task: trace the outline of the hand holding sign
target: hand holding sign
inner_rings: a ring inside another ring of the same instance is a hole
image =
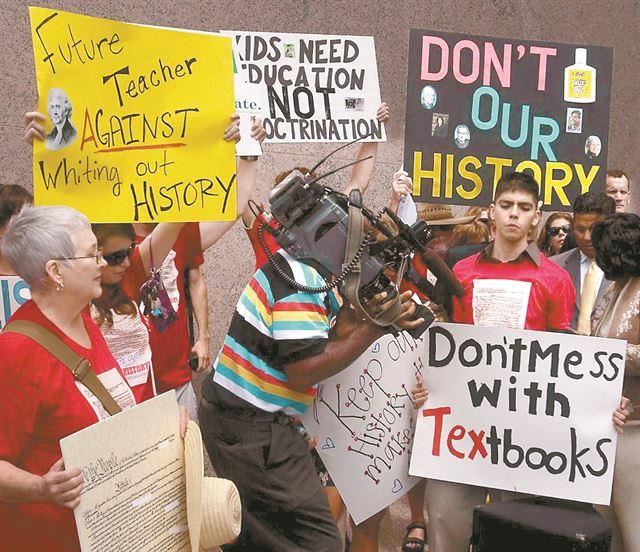
[[[57,504],[73,510],[80,503],[80,496],[83,486],[83,474],[79,468],[66,469],[62,457],[51,466],[48,472],[41,477],[39,481],[39,495],[43,501]]]
[[[394,172],[392,184],[392,203],[394,200],[398,202],[406,196],[412,193],[413,188],[413,184],[407,172],[403,170]]]
[[[622,434],[624,426],[628,417],[632,414],[633,410],[633,406],[628,398],[622,396],[620,404],[613,414],[613,421],[615,429],[617,433]]]
[[[388,105],[383,101],[378,108],[376,113],[376,117],[378,121],[385,124],[389,121],[390,117],[390,111]]]
[[[26,125],[24,139],[28,144],[32,145],[34,139],[44,141],[46,136],[43,124],[46,120],[46,117],[41,113],[37,111],[32,111],[25,114]]]
[[[416,377],[416,383],[412,389],[411,393],[414,403],[414,409],[418,410],[422,407],[427,400],[429,395],[428,389],[424,384],[423,376],[419,373]]]
[[[233,113],[231,117],[231,122],[225,129],[223,137],[224,140],[230,142],[238,142],[240,139],[240,117],[237,113]]]

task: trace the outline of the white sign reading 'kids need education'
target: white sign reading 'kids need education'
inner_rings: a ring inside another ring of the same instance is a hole
[[[234,56],[238,78],[244,82],[260,86],[262,90],[263,122],[268,142],[342,142],[364,137],[364,141],[386,141],[384,125],[376,119],[376,112],[381,102],[374,41],[373,37],[230,31],[221,31],[221,34],[233,37]],[[236,95],[239,87],[236,83]]]
[[[430,326],[424,337],[426,348],[425,382],[430,392],[428,400],[419,412],[410,470],[412,475],[507,490],[607,505],[610,500],[617,437],[611,416],[620,402],[626,350],[626,341],[566,334],[452,324]]]
[[[330,474],[354,521],[358,524],[390,505],[409,491],[420,480],[409,476],[408,470],[415,417],[411,390],[424,366],[424,346],[421,339],[416,340],[404,331],[397,336],[386,335],[370,346],[349,368],[322,383],[313,406],[303,417],[304,426],[311,437],[317,439],[317,450]]]

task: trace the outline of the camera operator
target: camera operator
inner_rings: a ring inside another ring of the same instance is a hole
[[[340,539],[302,434],[291,424],[291,417],[301,415],[313,402],[316,384],[348,367],[368,346],[385,333],[385,329],[371,322],[346,303],[341,308],[333,292],[312,293],[294,289],[281,278],[271,263],[266,263],[253,276],[239,300],[227,335],[216,362],[214,375],[204,381],[199,416],[205,444],[217,474],[233,480],[239,489],[243,505],[243,529],[238,541],[230,550],[271,550],[282,552],[303,550],[335,552],[340,549]],[[325,285],[331,276],[322,267],[311,261],[299,262],[281,250],[275,257],[281,269],[300,283],[315,287]],[[408,292],[401,295],[402,311],[395,325],[403,329],[418,328],[424,319],[413,320],[415,306]],[[367,304],[367,310],[377,315],[391,307],[385,291],[374,296]]]

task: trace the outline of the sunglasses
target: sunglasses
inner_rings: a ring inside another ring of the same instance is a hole
[[[121,264],[127,258],[132,254],[135,248],[135,244],[131,244],[126,250],[119,250],[109,254],[102,256],[106,263],[110,266],[117,266]]]
[[[572,230],[572,226],[570,225],[564,225],[557,227],[553,227],[548,230],[548,234],[553,237],[557,236],[560,232],[561,231],[566,235],[568,235]]]

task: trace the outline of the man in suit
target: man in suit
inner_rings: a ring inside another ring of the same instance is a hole
[[[624,171],[617,169],[608,169],[606,175],[606,194],[615,201],[617,213],[625,213],[630,205],[630,183],[628,175]]]
[[[571,327],[579,333],[585,335],[589,335],[591,314],[596,303],[610,282],[604,278],[604,274],[595,262],[595,251],[591,242],[591,228],[597,222],[615,214],[616,206],[612,198],[603,193],[588,192],[577,197],[573,205],[574,215],[574,236],[577,247],[550,258],[553,261],[569,272],[576,291],[574,311]]]

